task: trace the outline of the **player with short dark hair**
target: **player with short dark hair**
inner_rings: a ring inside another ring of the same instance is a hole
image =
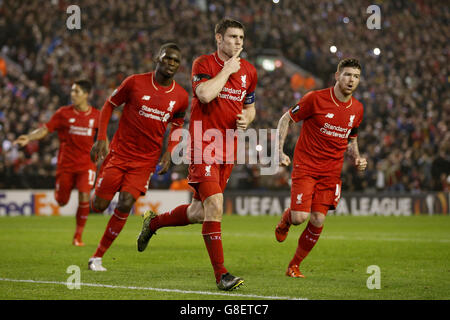
[[[90,160],[89,153],[94,142],[94,138],[98,125],[99,111],[93,107],[89,105],[88,100],[92,85],[89,80],[76,80],[71,87],[71,95],[72,105],[64,106],[60,107],[46,124],[28,134],[19,136],[14,143],[24,146],[28,144],[30,141],[42,139],[52,132],[57,131],[60,144],[56,175],[55,194],[55,198],[59,205],[63,206],[68,203],[72,189],[77,188],[79,193],[78,207],[76,215],[76,229],[73,239],[73,245],[78,246],[83,246],[82,235],[89,212],[89,197],[95,181],[96,169],[95,164]]]
[[[146,193],[150,178],[156,168],[163,146],[164,136],[169,122],[172,130],[183,125],[185,112],[188,106],[188,93],[173,79],[181,63],[181,52],[176,44],[170,43],[162,46],[158,53],[154,72],[132,75],[125,79],[105,103],[101,112],[99,130],[99,135],[91,151],[91,157],[94,161],[104,159],[95,188],[95,195],[92,202],[92,209],[97,212],[103,212],[109,205],[116,192],[119,192],[119,199],[98,247],[88,263],[89,269],[95,271],[106,271],[102,264],[102,257],[120,233],[127,220],[130,212],[138,197]],[[108,151],[106,136],[106,131],[113,109],[124,105],[118,129],[115,134]],[[161,169],[158,174],[166,173],[170,165],[170,152],[174,145],[170,144],[160,161]]]
[[[157,215],[151,212],[146,213],[142,229],[138,239],[138,251],[144,251],[150,239],[157,229],[169,226],[179,226],[195,223],[203,223],[202,233],[214,272],[216,283],[220,290],[231,290],[240,286],[243,282],[242,278],[231,275],[224,266],[224,259],[221,236],[221,223],[223,211],[223,194],[233,167],[233,163],[236,156],[236,145],[234,144],[208,156],[205,151],[212,142],[203,140],[204,133],[212,130],[222,137],[226,137],[226,129],[238,129],[245,130],[255,117],[255,92],[257,80],[256,68],[245,59],[239,58],[244,42],[244,28],[240,22],[230,19],[225,19],[217,23],[215,36],[217,51],[212,54],[199,56],[193,63],[191,80],[193,89],[192,106],[189,129],[191,140],[191,160],[188,179],[190,184],[195,190],[192,201],[190,205],[183,205],[161,215]],[[203,158],[198,160],[198,154]]]
[[[286,275],[290,277],[304,277],[299,269],[299,265],[312,249],[320,237],[327,212],[336,208],[341,194],[341,181],[340,177],[344,158],[344,154],[347,150],[353,159],[356,167],[360,170],[365,170],[367,163],[366,159],[360,156],[357,140],[358,129],[363,118],[363,105],[352,96],[360,81],[361,67],[357,59],[344,59],[339,63],[335,76],[336,84],[332,87],[310,92],[301,98],[299,102],[281,117],[278,124],[280,161],[282,165],[288,166],[291,162],[289,157],[282,151],[290,123],[303,121],[301,131],[295,148],[292,173],[291,204],[284,212],[275,230],[276,239],[281,243],[285,240],[291,225],[298,225],[309,219],[307,226],[299,238],[298,245],[294,257],[289,263]]]

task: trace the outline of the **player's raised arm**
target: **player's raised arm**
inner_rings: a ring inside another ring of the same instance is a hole
[[[195,92],[200,102],[205,104],[211,101],[216,98],[232,74],[237,72],[240,68],[240,60],[239,56],[243,48],[240,48],[231,58],[224,62],[224,65],[221,71],[214,77],[198,85]]]
[[[26,146],[29,142],[35,140],[39,140],[43,138],[47,135],[49,131],[48,131],[47,127],[44,126],[42,127],[32,131],[31,133],[19,136],[13,143],[13,144],[17,144],[22,147]]]
[[[279,143],[280,163],[281,165],[286,166],[290,165],[291,161],[289,157],[283,152],[285,140],[287,136],[289,126],[292,121],[293,123],[293,121],[289,113],[290,112],[286,112],[280,119],[278,123],[277,128]]]

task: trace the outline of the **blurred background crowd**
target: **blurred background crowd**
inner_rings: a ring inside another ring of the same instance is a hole
[[[90,79],[94,86],[90,102],[99,109],[111,92],[129,75],[153,70],[153,58],[162,43],[175,41],[182,48],[183,60],[176,80],[191,93],[190,75],[192,61],[201,54],[212,53],[215,49],[213,29],[216,23],[225,16],[240,20],[246,27],[245,51],[242,55],[258,67],[258,87],[256,93],[257,114],[252,128],[276,128],[278,119],[308,91],[334,85],[334,73],[339,59],[356,56],[362,64],[362,80],[355,97],[363,103],[365,112],[358,138],[361,153],[368,159],[369,165],[366,173],[358,174],[349,161],[345,161],[342,175],[344,191],[380,191],[417,192],[431,190],[450,191],[450,122],[449,65],[450,7],[438,1],[413,0],[385,1],[249,0],[245,1],[171,0],[152,1],[140,0],[118,1],[77,0],[81,12],[81,29],[68,30],[66,22],[70,14],[65,11],[73,2],[61,0],[35,1],[0,1],[0,188],[53,188],[58,144],[56,133],[22,149],[12,145],[12,141],[21,134],[27,133],[48,121],[58,107],[70,103],[70,88],[73,81],[82,78]],[[290,168],[283,168],[274,176],[261,176],[258,165],[236,165],[227,188],[266,190],[289,188]],[[163,176],[153,175],[151,188],[185,188],[186,166],[179,165]],[[318,80],[312,82],[291,72],[282,62],[270,70],[256,61],[268,52],[291,62]],[[370,15],[366,10],[373,3],[381,8],[381,29],[369,29],[366,23]],[[291,126],[285,148],[287,154],[292,155],[301,124]],[[121,115],[119,108],[113,115],[108,130],[111,139]]]

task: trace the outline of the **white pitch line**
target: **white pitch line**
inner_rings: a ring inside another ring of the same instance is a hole
[[[360,237],[356,237],[353,235],[348,236],[330,235],[322,234],[320,239],[334,240],[357,241],[370,241],[393,242],[407,242],[444,243],[450,243],[450,239],[435,239],[413,238],[395,238],[385,237],[384,233],[376,237],[366,237],[362,236]],[[274,234],[248,233],[226,232],[222,232],[222,238],[227,237],[251,238],[272,239]],[[179,235],[199,235],[200,233],[192,231],[188,231],[172,230],[171,233]]]
[[[158,288],[146,287],[124,286],[102,284],[92,283],[80,283],[80,286],[93,287],[97,287],[117,289],[138,290],[144,290],[160,292],[165,292],[187,294],[209,295],[214,296],[226,296],[230,298],[236,297],[247,298],[261,299],[278,300],[309,300],[306,298],[300,298],[277,296],[268,296],[258,295],[240,294],[236,293],[236,294],[217,292],[199,291],[172,289]],[[34,280],[11,279],[5,278],[0,278],[0,281],[11,282],[31,283],[38,284],[44,284],[69,285],[65,282]]]

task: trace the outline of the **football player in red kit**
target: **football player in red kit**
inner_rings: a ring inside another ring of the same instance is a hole
[[[60,206],[66,205],[70,198],[71,191],[75,187],[79,193],[79,198],[78,207],[76,215],[76,230],[73,239],[74,246],[83,246],[82,235],[90,209],[89,208],[89,197],[95,181],[96,167],[89,157],[89,153],[94,141],[94,137],[98,127],[98,120],[100,112],[96,109],[88,104],[88,98],[92,86],[90,82],[86,80],[80,80],[74,82],[71,88],[71,97],[73,104],[60,107],[46,124],[28,134],[19,136],[14,143],[24,146],[33,140],[38,140],[42,139],[52,132],[57,131],[60,143],[56,175],[55,198]]]
[[[142,229],[138,239],[138,250],[143,251],[156,230],[162,227],[187,225],[193,223],[202,223],[202,233],[214,272],[217,287],[222,290],[231,290],[240,286],[243,282],[242,278],[231,275],[224,266],[224,259],[221,235],[221,223],[223,211],[223,194],[233,167],[233,163],[236,158],[236,140],[221,150],[216,149],[212,152],[207,151],[211,144],[211,140],[203,138],[205,134],[213,132],[216,139],[225,139],[228,128],[245,130],[255,117],[255,92],[257,80],[256,68],[246,60],[239,57],[243,48],[244,36],[244,27],[240,22],[229,19],[224,19],[217,24],[215,30],[215,38],[217,46],[217,51],[211,54],[199,56],[193,63],[192,76],[193,97],[189,129],[191,140],[190,162],[188,179],[190,184],[195,190],[191,204],[182,205],[166,213],[159,215],[150,212],[146,213]],[[215,141],[219,145],[224,141]]]
[[[309,219],[307,226],[299,238],[297,247],[294,257],[289,263],[286,275],[292,277],[304,277],[298,266],[312,249],[320,237],[327,212],[336,208],[341,194],[341,181],[340,177],[344,158],[344,154],[347,150],[354,161],[354,165],[360,170],[365,170],[367,163],[366,159],[360,156],[357,140],[358,129],[363,117],[363,105],[352,96],[360,81],[361,67],[358,61],[354,59],[345,59],[339,62],[335,76],[336,84],[332,87],[307,93],[299,102],[281,117],[278,124],[279,135],[280,159],[281,164],[286,166],[290,165],[290,159],[283,151],[284,143],[290,123],[303,121],[301,132],[294,151],[290,208],[286,209],[275,230],[276,241],[283,242],[286,238],[291,225],[298,225]]]
[[[157,59],[155,71],[147,73],[132,75],[125,79],[106,102],[101,110],[98,138],[91,150],[91,158],[96,161],[104,159],[95,188],[95,195],[92,201],[92,209],[96,212],[101,212],[106,209],[116,192],[120,192],[118,203],[111,217],[98,247],[88,263],[89,269],[95,271],[106,271],[102,264],[102,257],[120,233],[136,200],[147,191],[149,180],[157,165],[163,145],[164,136],[169,122],[172,130],[183,125],[185,112],[188,106],[188,93],[173,79],[179,67],[181,60],[181,51],[175,43],[169,43],[161,46]],[[113,138],[109,147],[109,154],[106,138],[106,131],[113,109],[123,104],[124,106],[118,129]],[[170,165],[170,154],[173,144],[168,144],[168,150],[161,158],[162,168],[158,173],[164,173]]]

